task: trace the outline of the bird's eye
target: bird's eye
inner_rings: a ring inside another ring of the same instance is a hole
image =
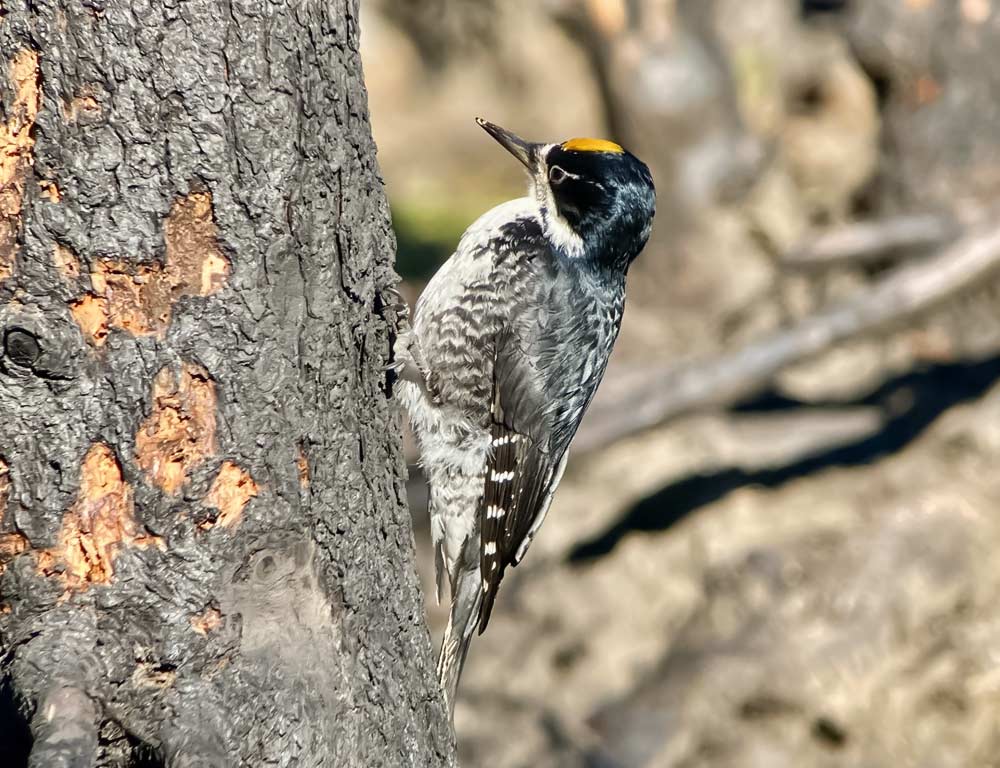
[[[551,184],[557,185],[563,182],[568,175],[561,167],[553,165],[549,170],[548,178]]]

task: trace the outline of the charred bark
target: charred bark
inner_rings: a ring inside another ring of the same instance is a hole
[[[454,745],[434,677],[406,510],[398,424],[384,374],[394,316],[383,295],[392,282],[393,243],[370,130],[358,51],[357,2],[29,2],[5,3],[0,26],[0,451],[0,763],[17,766],[451,765]]]

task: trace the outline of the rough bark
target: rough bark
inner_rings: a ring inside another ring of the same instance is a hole
[[[393,318],[384,301],[394,246],[370,133],[358,49],[357,2],[30,2],[14,0],[0,16],[0,341],[0,729],[6,766],[451,765],[452,735],[434,678],[405,502],[398,421],[384,373]]]

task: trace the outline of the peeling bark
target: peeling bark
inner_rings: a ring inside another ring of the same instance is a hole
[[[87,453],[80,471],[80,484],[77,499],[64,516],[57,547],[37,552],[38,567],[44,576],[59,575],[68,590],[83,590],[92,584],[110,584],[114,573],[113,563],[119,548],[128,545],[144,548],[151,545],[164,546],[161,538],[141,533],[135,519],[132,487],[123,480],[118,460],[107,445],[98,442]]]
[[[178,5],[42,3],[14,0],[0,18],[0,594],[0,741],[4,766],[454,765],[452,734],[437,686],[415,571],[396,410],[388,398],[385,371],[394,316],[382,293],[393,284],[393,242],[372,143],[358,55],[357,3],[187,1]]]
[[[140,426],[135,440],[137,462],[152,482],[168,494],[175,495],[188,481],[193,470],[207,458],[216,452],[216,412],[217,400],[215,383],[203,368],[184,362],[177,374],[167,366],[160,370],[153,381],[150,413]]]
[[[37,52],[27,47],[19,47],[10,59],[9,70],[10,88],[13,92],[9,107],[4,110],[5,121],[0,127],[0,282],[10,277],[17,252],[21,209],[25,190],[25,175],[31,164],[34,141],[33,129],[40,102]]]
[[[249,501],[258,495],[259,488],[250,475],[234,463],[228,461],[223,463],[204,501],[206,505],[219,511],[216,520],[199,524],[205,530],[217,523],[224,528],[232,528],[239,524],[243,511]]]

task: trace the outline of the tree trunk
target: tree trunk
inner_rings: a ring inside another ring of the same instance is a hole
[[[399,428],[384,374],[394,316],[384,300],[394,246],[368,122],[358,49],[357,2],[210,0],[56,3],[13,0],[0,13],[0,341],[0,764],[17,766],[452,765],[453,740],[434,676],[405,503]]]

